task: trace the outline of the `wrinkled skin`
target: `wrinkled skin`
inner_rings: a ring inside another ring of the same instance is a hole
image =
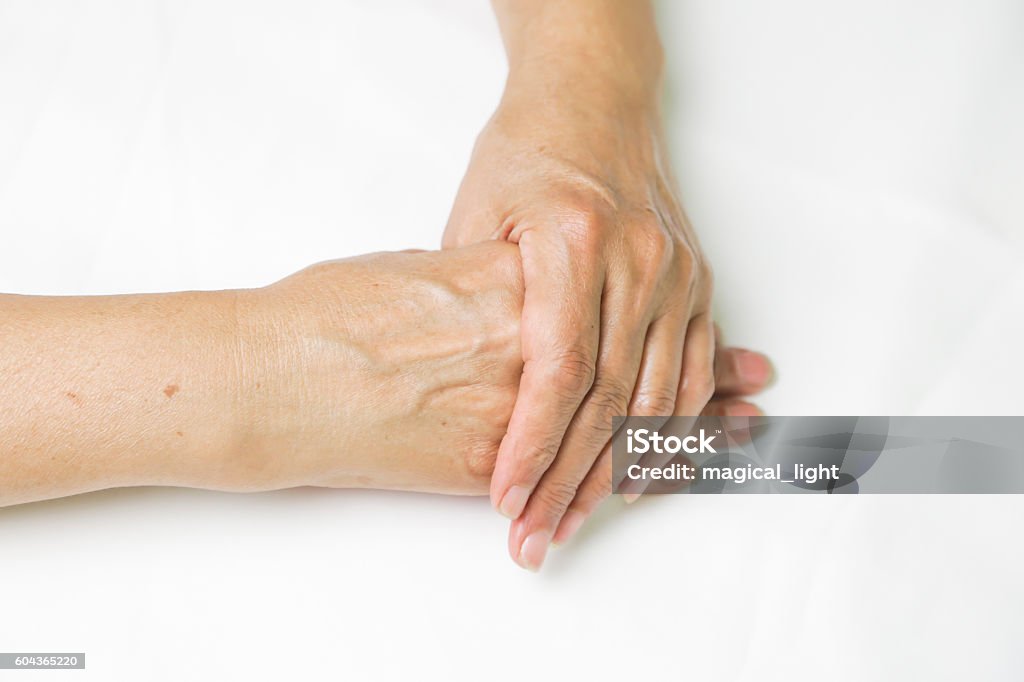
[[[247,386],[261,385],[251,409],[261,429],[248,435],[239,457],[252,469],[254,456],[268,475],[265,487],[293,484],[370,487],[452,493],[479,493],[486,488],[493,465],[493,456],[506,428],[522,370],[519,325],[523,287],[518,249],[510,244],[492,243],[452,252],[382,253],[314,265],[274,285],[245,296],[246,333],[260,361],[243,365],[261,368],[245,378]]]

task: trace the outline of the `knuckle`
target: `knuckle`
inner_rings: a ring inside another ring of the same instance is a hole
[[[677,386],[671,386],[664,385],[649,388],[641,392],[635,400],[633,412],[639,416],[667,416],[673,413],[677,397]]]
[[[688,291],[691,291],[698,280],[697,265],[692,253],[687,253],[677,260],[676,270],[679,284]]]
[[[539,443],[531,443],[520,450],[519,457],[519,463],[523,467],[530,473],[536,475],[544,472],[554,460],[557,454],[560,444],[556,441],[542,441]]]
[[[697,274],[700,281],[705,283],[709,288],[714,280],[714,273],[709,260],[706,258],[700,258],[698,263]]]
[[[596,371],[596,361],[591,355],[581,349],[567,349],[558,355],[552,365],[552,375],[550,379],[554,388],[571,397],[580,397],[590,389],[594,382]]]
[[[602,241],[609,222],[604,212],[585,201],[574,201],[563,206],[559,212],[557,218],[561,231],[568,237],[578,244],[587,247],[597,248]]]
[[[590,394],[589,401],[591,405],[596,411],[598,416],[597,420],[602,424],[607,421],[609,425],[612,417],[625,415],[632,392],[620,379],[602,378],[596,381]]]
[[[699,402],[701,406],[707,403],[714,394],[715,388],[715,382],[713,372],[708,368],[701,368],[700,370],[691,372],[687,379],[686,391],[694,402]]]
[[[645,263],[660,266],[666,262],[674,250],[674,243],[669,234],[664,230],[658,221],[646,221],[638,231],[638,241],[641,255]]]
[[[657,220],[646,220],[635,230],[634,247],[633,279],[640,291],[651,293],[664,287],[665,283],[672,280],[676,267],[678,247],[675,240]]]
[[[707,258],[702,257],[698,254],[694,254],[690,268],[689,285],[691,289],[695,289],[702,293],[704,297],[710,300],[713,291],[714,275],[710,263]]]
[[[569,480],[563,479],[553,479],[543,483],[533,492],[539,506],[538,512],[542,517],[560,518],[568,508],[576,494],[577,484]]]

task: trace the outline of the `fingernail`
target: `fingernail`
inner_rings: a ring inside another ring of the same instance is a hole
[[[624,500],[627,504],[631,504],[640,498],[640,494],[636,493],[626,493],[622,495]]]
[[[558,539],[552,543],[556,546],[560,546],[565,544],[573,537],[583,524],[586,519],[586,515],[581,512],[569,510],[565,515],[561,521],[557,535]]]
[[[515,520],[521,515],[529,498],[530,492],[528,488],[521,486],[512,486],[506,493],[502,499],[498,507],[498,511],[510,520]]]
[[[549,546],[551,541],[551,533],[544,531],[536,531],[528,536],[521,546],[518,563],[525,569],[535,572],[539,570],[544,561]]]
[[[737,373],[747,383],[759,385],[765,384],[771,379],[772,373],[772,367],[766,356],[753,351],[740,351],[736,356]]]

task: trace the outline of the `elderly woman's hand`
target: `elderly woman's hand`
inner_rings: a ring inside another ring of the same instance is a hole
[[[509,243],[492,242],[438,252],[382,253],[318,264],[263,289],[236,293],[242,356],[237,363],[244,437],[225,471],[237,476],[222,487],[254,489],[307,485],[401,489],[464,494],[486,494],[513,409],[523,367],[520,343],[523,287],[519,249]],[[758,409],[743,398],[763,390],[771,372],[765,356],[736,348],[719,348],[715,358],[717,392],[705,413],[756,414]],[[606,494],[604,488],[584,486],[554,540],[564,543]],[[611,479],[611,463],[607,453],[591,471],[596,478]]]
[[[712,274],[675,195],[659,118],[660,49],[648,3],[619,3],[600,0],[541,2],[495,2],[509,55],[510,75],[500,107],[479,137],[445,234],[444,246],[459,246],[491,238],[519,243],[525,282],[522,339],[524,374],[509,429],[501,445],[490,492],[493,505],[512,520],[511,556],[523,566],[537,568],[572,501],[598,499],[611,493],[610,470],[599,458],[610,438],[613,415],[699,414],[713,393],[714,334],[710,313]],[[591,503],[573,505],[574,523],[592,508]]]

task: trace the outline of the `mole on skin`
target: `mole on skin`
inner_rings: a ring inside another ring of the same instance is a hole
[[[167,385],[163,391],[167,398],[171,398],[174,394],[178,392],[179,388],[176,384]]]

